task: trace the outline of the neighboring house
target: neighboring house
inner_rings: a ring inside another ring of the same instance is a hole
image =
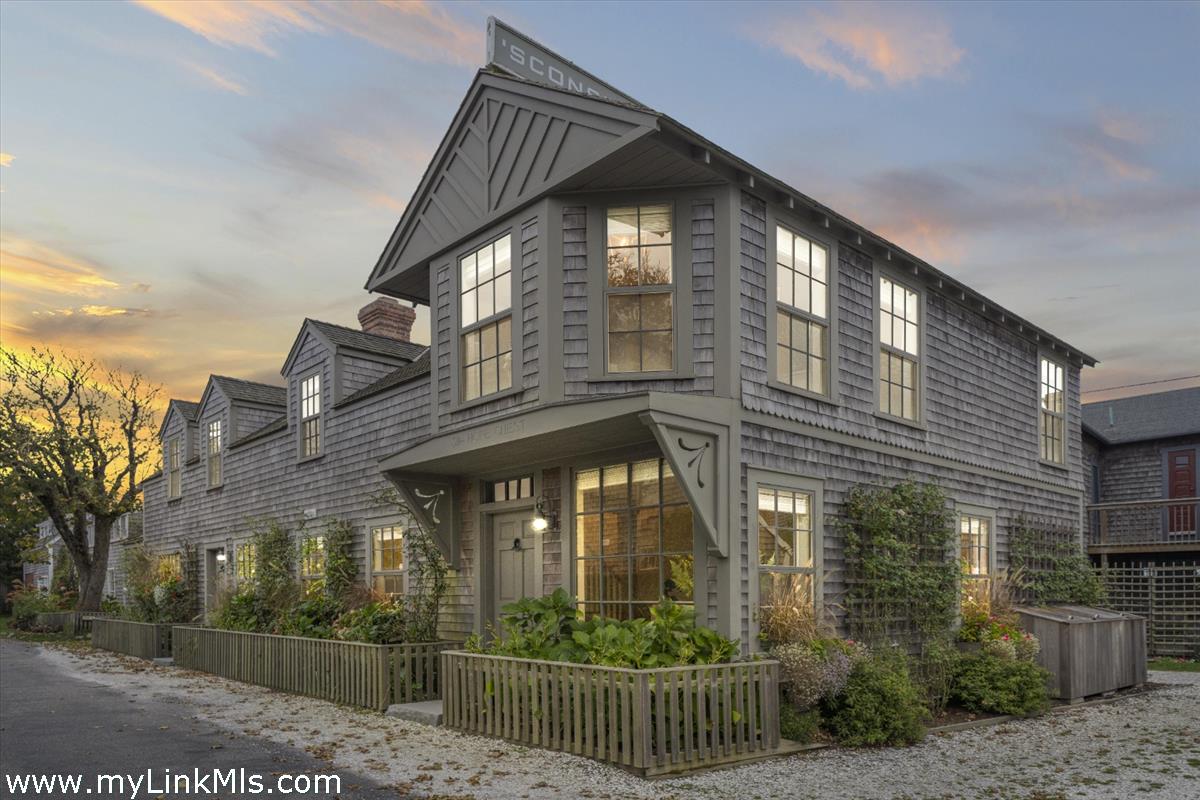
[[[1089,487],[1090,517],[1088,548],[1094,562],[1104,570],[1112,605],[1150,617],[1150,643],[1152,652],[1167,655],[1200,655],[1200,533],[1197,525],[1200,491],[1197,481],[1197,467],[1200,460],[1200,387],[1084,404],[1083,408],[1083,447]]]
[[[142,529],[142,516],[140,511],[123,515],[114,521],[110,536],[110,549],[103,595],[124,602],[128,599],[126,588],[123,556],[125,547],[140,540]],[[39,563],[24,563],[23,568],[23,583],[42,589],[49,589],[59,558],[69,558],[65,550],[65,546],[53,522],[48,518],[38,524],[37,548],[46,554],[46,561]],[[89,518],[88,537],[89,548],[94,545],[94,526]]]
[[[394,364],[364,345],[381,338],[307,320],[293,346],[274,410],[242,423],[241,405],[213,377],[199,407],[174,400],[163,430],[167,475],[146,483],[147,541],[167,549],[188,538],[205,550],[209,569],[248,533],[248,517],[271,514],[297,529],[303,520],[344,517],[359,531],[359,563],[372,586],[390,591],[404,533],[414,522],[431,531],[454,568],[445,618],[447,636],[483,630],[507,601],[564,587],[592,614],[641,616],[664,595],[695,604],[699,619],[753,648],[762,587],[796,579],[810,586],[815,603],[833,611],[845,588],[843,544],[834,522],[850,489],[913,480],[939,484],[952,499],[965,557],[978,575],[1005,567],[1009,535],[1019,517],[1037,517],[1082,534],[1084,494],[1079,401],[1080,369],[1095,359],[661,113],[605,88],[599,97],[487,70],[478,73],[368,281],[367,289],[430,307],[432,345],[427,353],[398,353]],[[389,514],[369,498],[389,482],[399,488],[416,520]],[[221,480],[214,486],[204,460],[219,452]],[[215,452],[205,445],[216,420],[223,425]],[[373,305],[387,316],[402,308],[379,300]]]

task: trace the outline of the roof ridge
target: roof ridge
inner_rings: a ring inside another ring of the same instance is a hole
[[[1082,403],[1083,406],[1093,406],[1108,403],[1133,400],[1144,398],[1153,397],[1176,393],[1189,392],[1200,392],[1200,386],[1184,387],[1174,389],[1168,389],[1157,391],[1093,401]]]

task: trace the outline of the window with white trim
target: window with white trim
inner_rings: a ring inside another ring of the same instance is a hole
[[[987,578],[991,572],[992,534],[992,523],[990,517],[961,512],[959,516],[960,556],[963,567],[963,577],[970,579]]]
[[[300,381],[300,394],[301,458],[320,456],[322,445],[321,404],[321,373],[316,373]]]
[[[182,459],[181,440],[177,437],[172,437],[167,443],[166,469],[167,473],[167,493],[168,499],[176,499],[181,497]]]
[[[759,605],[770,605],[778,598],[786,597],[794,600],[796,592],[804,596],[810,604],[815,603],[817,574],[817,535],[814,523],[815,496],[813,492],[766,485],[759,485],[757,492],[756,516],[758,547]]]
[[[377,593],[391,597],[399,597],[404,595],[404,549],[403,528],[399,525],[381,525],[371,527],[371,545],[372,549],[371,568],[372,589]]]
[[[693,520],[691,508],[672,469],[664,459],[658,458],[579,471],[575,475],[576,594],[584,614],[620,619],[648,617],[651,607],[665,597],[691,605],[694,595]]]
[[[829,372],[828,248],[782,226],[776,226],[776,379],[782,383],[819,394],[828,394]]]
[[[919,293],[885,276],[879,276],[879,327],[880,349],[878,371],[878,399],[880,412],[903,419],[915,421],[920,420],[919,369],[919,342],[920,336]]]
[[[206,430],[206,443],[207,475],[209,488],[213,488],[221,485],[223,480],[222,445],[222,422],[219,418],[208,422]]]
[[[605,258],[606,276],[604,294],[606,327],[605,332],[607,373],[669,372],[674,369],[674,313],[675,291],[672,257],[672,206],[668,203],[609,208],[607,214]]]
[[[1044,356],[1040,358],[1039,378],[1040,392],[1039,428],[1040,436],[1040,456],[1042,460],[1058,464],[1065,463],[1065,368],[1060,364]]]
[[[305,595],[319,591],[322,586],[325,575],[326,553],[324,536],[305,537],[300,543],[299,576]]]
[[[460,352],[462,376],[461,400],[470,401],[513,388],[512,271],[511,235],[507,234],[459,260]]]

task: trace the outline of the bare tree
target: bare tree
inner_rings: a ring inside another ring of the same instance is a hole
[[[107,567],[112,524],[121,516],[136,509],[140,503],[139,485],[157,445],[152,424],[159,388],[148,384],[139,373],[106,369],[89,359],[37,349],[27,355],[0,348],[0,467],[10,472],[15,481],[40,504],[59,532],[79,575],[79,610],[99,609]],[[94,539],[89,548],[89,521],[94,525]]]

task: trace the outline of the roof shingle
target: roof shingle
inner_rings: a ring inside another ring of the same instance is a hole
[[[241,401],[281,407],[285,406],[287,401],[287,391],[286,387],[249,381],[225,376],[213,375],[212,379],[221,389],[230,401]]]
[[[426,348],[425,346],[334,324],[311,319],[307,320],[335,345],[365,352],[388,356],[409,361],[416,360]]]
[[[1200,387],[1088,403],[1082,406],[1083,424],[1086,429],[1107,445],[1169,438],[1200,433]]]
[[[380,379],[353,393],[337,403],[335,407],[341,407],[400,385],[430,373],[431,369],[429,352],[427,348],[416,360],[399,368]]]

